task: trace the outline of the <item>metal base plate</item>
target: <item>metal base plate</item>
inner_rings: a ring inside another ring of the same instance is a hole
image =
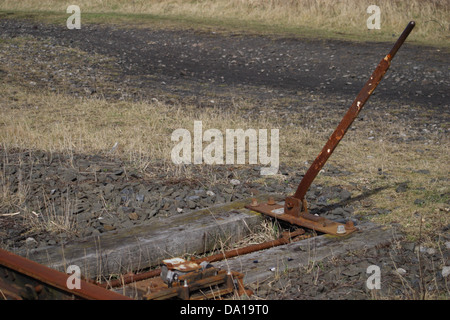
[[[323,218],[317,217],[317,222],[304,217],[311,214],[300,215],[297,217],[289,214],[285,214],[284,205],[283,203],[273,203],[275,204],[259,203],[261,204],[250,205],[246,205],[246,208],[269,216],[299,226],[314,230],[320,232],[337,236],[343,236],[348,235],[356,231],[358,229],[351,223],[344,224],[336,222]]]

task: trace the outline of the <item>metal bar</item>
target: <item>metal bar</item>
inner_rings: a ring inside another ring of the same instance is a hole
[[[388,69],[391,61],[400,47],[404,42],[409,34],[415,26],[415,22],[411,21],[407,26],[391,50],[390,53],[383,58],[371,76],[357,96],[353,103],[323,148],[302,179],[293,197],[303,201],[307,191],[315,178],[335,149],[355,119],[374,90],[381,80]]]
[[[298,230],[284,234],[279,238],[275,240],[272,240],[257,244],[247,246],[242,248],[234,249],[225,252],[202,258],[194,260],[196,263],[200,263],[204,261],[213,262],[220,261],[225,259],[229,259],[241,255],[243,255],[257,251],[263,250],[274,247],[290,243],[292,238],[297,236],[302,235],[306,232],[302,229],[296,229]]]
[[[67,282],[69,275],[50,268],[7,251],[0,249],[0,265],[39,281],[45,285],[48,285],[83,299],[104,300],[132,300],[130,298],[89,283],[80,279],[81,284],[80,289],[68,289]]]
[[[415,26],[415,22],[411,20],[405,29],[402,33],[397,41],[389,53],[391,61],[393,59],[398,50],[404,42],[412,30]]]
[[[260,204],[248,205],[246,208],[262,213],[273,218],[287,222],[291,224],[303,227],[320,232],[338,236],[345,236],[357,231],[357,230],[352,221],[348,221],[347,223],[343,224],[326,219],[322,217],[317,217],[306,212],[302,212],[298,214],[290,214],[285,205],[274,203],[276,204],[262,203]]]
[[[127,274],[120,277],[122,278],[111,280],[107,280],[106,282],[102,283],[96,283],[96,285],[105,288],[112,288],[119,287],[123,285],[130,284],[130,283],[144,280],[158,276],[161,274],[161,268],[159,268],[147,272],[135,274]]]

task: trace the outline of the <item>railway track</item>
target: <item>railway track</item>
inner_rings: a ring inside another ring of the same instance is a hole
[[[358,225],[359,230],[345,237],[339,237],[325,234],[319,235],[299,229],[284,232],[279,239],[235,249],[188,261],[180,259],[165,259],[158,268],[146,272],[122,274],[114,279],[98,283],[94,280],[79,278],[78,286],[74,286],[74,274],[61,272],[4,250],[0,249],[0,300],[154,300],[181,299],[197,300],[202,299],[226,299],[249,296],[254,294],[247,288],[271,278],[276,274],[288,270],[297,270],[302,266],[307,266],[313,261],[319,261],[332,256],[346,255],[353,250],[366,250],[386,245],[402,236],[383,226],[367,223]]]
[[[7,299],[86,299],[103,300],[132,299],[127,295],[118,293],[117,286],[121,286],[124,293],[127,288],[134,288],[137,298],[153,300],[176,298],[185,299],[208,299],[221,297],[228,294],[247,295],[253,294],[244,287],[244,274],[230,269],[225,270],[212,266],[212,262],[239,257],[262,250],[269,250],[269,259],[274,257],[270,254],[270,249],[280,246],[287,246],[298,240],[304,240],[309,237],[303,228],[309,229],[331,235],[338,238],[352,237],[360,231],[352,222],[338,223],[309,213],[305,195],[311,184],[349,128],[390,66],[391,61],[416,24],[411,21],[391,50],[381,61],[354,101],[342,120],[302,179],[295,194],[286,198],[281,202],[271,198],[261,203],[255,199],[244,207],[248,209],[285,222],[298,227],[293,232],[283,232],[279,239],[221,253],[200,259],[188,261],[180,258],[164,259],[160,268],[143,274],[122,276],[119,280],[102,285],[82,280],[80,273],[66,274],[4,250],[0,250],[0,297]],[[379,233],[374,233],[379,242],[384,240]],[[332,245],[332,243],[322,240],[323,244]],[[337,248],[346,247],[338,242]],[[368,245],[359,239],[360,244]]]
[[[102,283],[95,283],[91,280],[87,281],[75,273],[64,273],[4,250],[0,249],[0,297],[9,300],[48,300],[52,299],[65,300],[130,300],[132,295],[135,299],[158,300],[174,298],[189,299],[208,299],[221,297],[228,294],[249,295],[253,293],[246,289],[243,281],[244,275],[238,272],[216,268],[211,263],[286,244],[309,237],[302,228],[292,232],[284,232],[279,239],[232,250],[202,258],[189,261],[180,258],[163,260],[162,266],[151,271],[137,274],[126,274],[115,280]],[[120,294],[119,292],[128,292],[128,294]]]
[[[103,300],[131,299],[127,297],[85,281],[80,279],[80,284],[79,288],[70,289],[68,285],[70,281],[70,276],[68,275],[7,251],[0,249],[0,297],[4,299],[21,300],[72,300],[76,299]]]

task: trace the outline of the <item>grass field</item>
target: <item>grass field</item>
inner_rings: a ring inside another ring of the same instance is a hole
[[[403,29],[409,20],[415,20],[418,26],[408,41],[416,43],[449,47],[449,7],[447,0],[427,0],[399,1],[381,0],[376,2],[380,9],[380,29],[367,30],[367,21],[372,13],[367,13],[367,8],[375,3],[370,0],[359,1],[355,0],[332,1],[322,0],[202,0],[194,1],[172,0],[154,1],[136,0],[132,1],[120,0],[79,0],[73,3],[81,8],[83,23],[95,22],[122,23],[137,25],[160,24],[178,26],[185,26],[231,30],[241,30],[259,33],[271,33],[307,37],[334,38],[367,41],[392,41]],[[66,12],[68,1],[46,0],[41,1],[25,0],[21,1],[3,0],[0,4],[0,10],[15,12],[27,17],[36,16],[43,17],[50,21],[64,22],[68,16]]]

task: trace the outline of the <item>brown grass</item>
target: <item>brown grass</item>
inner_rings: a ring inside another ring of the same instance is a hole
[[[186,1],[180,0],[148,1],[140,0],[128,1],[122,0],[96,1],[78,0],[77,4],[81,10],[85,22],[103,21],[102,13],[110,15],[109,22],[119,21],[123,19],[130,21],[134,20],[142,24],[156,19],[157,23],[160,19],[169,20],[182,24],[203,25],[230,28],[242,28],[262,32],[285,32],[317,37],[349,38],[363,40],[392,40],[392,34],[398,35],[410,20],[416,20],[417,27],[413,34],[409,37],[409,41],[444,46],[448,43],[448,36],[450,19],[448,2],[444,0],[410,1],[402,1],[380,0],[375,3],[381,9],[381,30],[368,30],[366,22],[370,15],[366,11],[369,5],[375,4],[372,0],[348,0],[338,1],[316,0],[212,0]],[[50,0],[37,1],[29,0],[20,1],[4,0],[0,5],[0,9],[30,12],[52,12],[67,17],[66,10],[68,5],[66,1]]]

